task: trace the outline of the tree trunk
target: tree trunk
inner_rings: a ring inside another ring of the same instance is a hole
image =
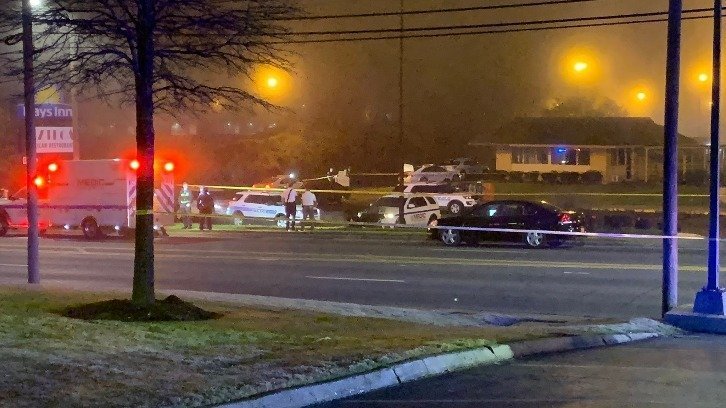
[[[134,271],[132,301],[136,305],[148,306],[153,304],[155,299],[154,290],[154,235],[153,206],[154,184],[154,127],[153,123],[154,111],[153,101],[154,47],[153,29],[155,17],[154,0],[139,0],[137,30],[138,51],[137,56],[138,65],[135,73],[136,99],[136,129],[137,157],[140,165],[137,171],[137,202]]]

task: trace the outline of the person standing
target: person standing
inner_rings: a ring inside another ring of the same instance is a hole
[[[295,226],[297,193],[294,187],[294,183],[290,181],[287,188],[283,192],[282,196],[285,207],[286,223],[286,231],[295,231]]]
[[[315,194],[310,191],[307,187],[304,187],[304,191],[301,196],[302,206],[302,211],[303,219],[301,223],[301,230],[305,231],[306,220],[310,219],[310,230],[312,231],[314,227],[315,217],[315,210],[317,206],[317,202]]]
[[[197,201],[197,206],[201,217],[199,229],[204,231],[205,225],[208,230],[212,231],[212,215],[214,208],[214,201],[212,196],[206,187],[201,187],[199,195]]]
[[[192,228],[192,224],[190,215],[191,213],[192,198],[192,194],[189,188],[188,183],[184,182],[182,189],[179,196],[179,208],[181,215],[181,219],[183,223],[183,229],[188,229]]]

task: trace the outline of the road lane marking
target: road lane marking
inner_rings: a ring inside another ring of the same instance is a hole
[[[562,273],[566,274],[583,275],[590,275],[590,273],[586,272],[576,272],[566,271]]]
[[[374,282],[397,283],[405,283],[405,280],[389,279],[384,279],[362,278],[336,277],[324,276],[307,276],[305,277],[310,279],[331,280],[355,281]]]
[[[27,264],[0,264],[0,267],[20,267],[24,268],[27,267]]]

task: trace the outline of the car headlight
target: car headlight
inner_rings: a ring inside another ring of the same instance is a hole
[[[361,218],[363,214],[363,212],[358,212],[357,215],[357,217]]]
[[[388,213],[384,214],[384,216],[386,219],[393,219],[397,216],[396,215],[391,213]]]

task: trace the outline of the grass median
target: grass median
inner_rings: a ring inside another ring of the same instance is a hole
[[[557,329],[537,326],[476,328],[430,326],[385,319],[350,317],[301,311],[244,307],[224,303],[194,302],[201,308],[223,314],[219,319],[191,322],[124,322],[101,320],[86,321],[63,317],[59,314],[67,306],[125,296],[117,294],[96,294],[50,290],[29,290],[18,288],[0,288],[0,360],[4,363],[0,380],[0,406],[95,406],[104,407],[127,406],[202,406],[244,398],[258,393],[358,373],[414,357],[554,335]]]

